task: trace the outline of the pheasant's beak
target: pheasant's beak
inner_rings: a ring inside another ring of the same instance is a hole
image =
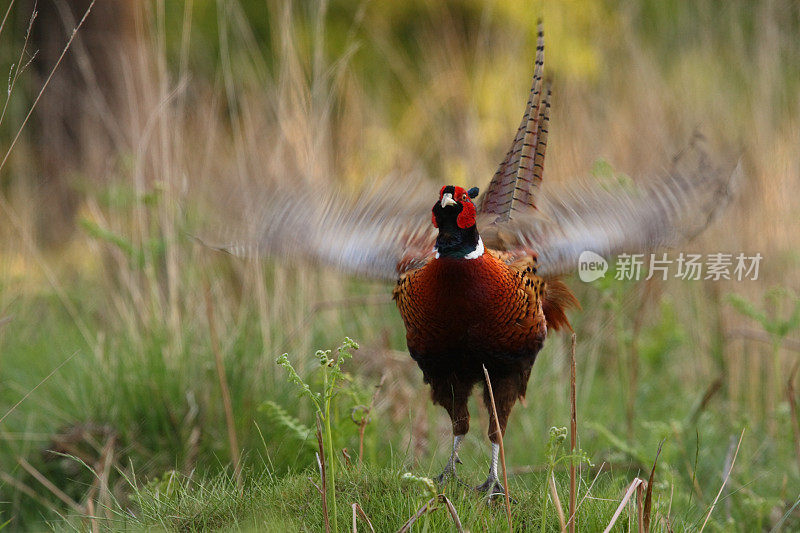
[[[441,207],[443,208],[450,205],[454,205],[457,203],[453,198],[452,194],[450,193],[445,193],[442,198],[441,201]]]

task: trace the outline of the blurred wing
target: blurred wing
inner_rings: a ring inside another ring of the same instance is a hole
[[[229,216],[229,223],[216,239],[199,239],[208,246],[242,257],[271,256],[303,260],[326,265],[364,276],[383,279],[394,279],[404,271],[422,266],[432,254],[437,231],[432,227],[429,200],[439,194],[434,190],[398,197],[396,185],[391,191],[365,193],[357,198],[349,198],[341,193],[328,194],[316,188],[307,194],[301,194],[295,189],[263,191],[261,195],[248,194],[249,206],[239,207],[239,217]]]
[[[543,26],[540,21],[538,28],[537,48],[532,86],[524,115],[510,149],[498,168],[481,200],[478,212],[497,215],[498,221],[508,220],[518,213],[528,213],[534,205],[535,196],[540,188],[546,144],[551,92],[549,88],[542,100],[542,81],[544,58]]]
[[[702,231],[719,214],[732,198],[736,182],[741,173],[740,163],[732,172],[713,165],[702,145],[702,138],[696,135],[688,148],[674,158],[671,169],[660,179],[651,180],[642,186],[604,186],[600,183],[573,186],[556,191],[549,190],[540,196],[539,213],[502,224],[498,224],[483,233],[487,245],[509,250],[512,257],[532,251],[538,255],[539,273],[550,276],[576,272],[579,255],[587,249],[607,258],[620,253],[643,253],[687,241]]]

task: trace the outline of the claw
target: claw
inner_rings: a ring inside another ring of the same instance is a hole
[[[442,473],[438,476],[436,478],[437,485],[441,487],[448,483],[452,479],[457,479],[455,467],[453,463],[449,462],[448,463]]]
[[[493,497],[497,495],[505,495],[505,489],[496,477],[489,476],[485,482],[474,489],[477,491],[486,493],[489,498]]]
[[[487,499],[487,503],[491,502],[495,497],[505,497],[505,489],[498,479],[491,476],[489,476],[485,482],[475,488],[475,490],[486,494]],[[510,497],[511,503],[516,503],[515,499]]]

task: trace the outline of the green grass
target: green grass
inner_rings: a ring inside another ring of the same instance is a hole
[[[155,525],[174,530],[209,526],[258,530],[265,524],[317,531],[322,523],[312,445],[306,445],[259,404],[270,399],[307,427],[313,427],[313,410],[290,386],[251,330],[255,318],[244,314],[242,329],[226,334],[226,374],[231,387],[240,447],[244,450],[245,490],[240,493],[231,478],[224,419],[209,341],[199,334],[183,338],[187,352],[170,361],[163,355],[170,345],[167,337],[155,335],[135,352],[124,337],[109,345],[108,361],[83,349],[4,421],[4,445],[0,454],[4,470],[39,494],[35,499],[14,491],[4,508],[22,525],[53,518],[52,508],[76,517],[82,514],[69,509],[18,465],[21,456],[81,505],[97,476],[76,460],[43,453],[65,439],[65,432],[86,426],[67,452],[99,471],[103,446],[113,433],[115,456],[105,503],[113,510],[94,513],[116,527],[123,509],[137,517],[124,522],[124,528],[143,529]],[[603,471],[582,507],[581,521],[591,530],[608,520],[633,477],[647,477],[659,440],[666,438],[654,486],[655,516],[668,516],[676,529],[695,530],[720,487],[732,438],[748,428],[730,482],[709,522],[718,529],[748,529],[771,525],[795,500],[796,472],[776,465],[792,463],[792,437],[771,438],[768,421],[747,416],[730,417],[727,402],[715,397],[700,411],[697,406],[706,389],[703,379],[686,388],[683,365],[693,351],[670,304],[665,303],[641,334],[643,353],[635,419],[628,424],[618,365],[593,360],[592,352],[612,354],[591,340],[579,343],[579,444]],[[396,380],[383,383],[365,435],[365,467],[341,467],[338,485],[339,523],[349,524],[350,503],[358,502],[381,530],[401,524],[426,500],[424,492],[399,480],[403,472],[434,476],[441,469],[449,449],[449,432],[445,412],[430,405],[421,379],[406,384]],[[518,406],[512,414],[506,444],[516,524],[539,523],[543,499],[548,427],[568,423],[565,343],[553,337],[535,366],[526,407]],[[10,405],[83,341],[52,298],[45,295],[14,308],[15,335],[4,334],[0,342],[8,367],[27,370],[9,376],[3,402]],[[380,374],[370,364],[369,345],[380,341],[373,336],[346,367],[348,378],[333,407],[336,450],[346,447],[355,461],[358,448],[357,427],[349,420],[351,407],[368,402]],[[484,477],[488,462],[485,412],[473,397],[473,425],[462,454],[462,477],[474,486]],[[502,506],[489,510],[476,497],[454,484],[448,488],[463,521],[475,530],[485,520],[501,531],[505,525]],[[392,405],[399,387],[410,387],[417,396],[408,405]],[[391,323],[396,320],[391,304],[366,313]],[[566,473],[557,471],[561,504],[568,502]],[[582,498],[595,473],[584,467],[578,497]],[[775,414],[778,427],[790,427],[787,410]],[[589,302],[588,317],[576,320],[580,339],[593,311]],[[305,360],[307,379],[315,362],[310,353],[292,360]],[[431,528],[447,521],[444,511],[430,516]],[[551,503],[546,518],[549,531],[558,523]],[[349,326],[368,339],[370,323]],[[314,326],[315,335],[325,338],[329,325]],[[410,359],[400,363],[419,378]],[[189,320],[187,331],[203,329]],[[58,350],[53,338],[67,345]],[[262,367],[263,374],[245,371]],[[25,357],[37,365],[24,365]]]
[[[120,512],[109,525],[130,530],[205,531],[211,529],[250,531],[319,531],[324,521],[319,492],[309,480],[318,481],[318,473],[310,470],[287,476],[247,475],[244,488],[239,489],[231,475],[224,475],[199,480],[170,475],[137,491],[132,498],[137,507],[133,517]],[[431,496],[418,485],[404,480],[402,468],[392,467],[380,468],[355,465],[341,469],[336,498],[341,502],[338,519],[349,528],[352,521],[352,503],[359,504],[377,531],[397,531]],[[460,475],[461,483],[450,482],[443,493],[453,502],[463,526],[472,531],[507,531],[505,508],[499,500],[490,503],[466,484],[476,485],[485,475],[485,470],[466,467]],[[516,500],[511,507],[515,531],[559,530],[559,523],[550,503],[542,524],[542,504],[547,490],[545,474],[514,475],[510,479],[511,495]],[[585,472],[581,484],[581,499],[592,482],[590,496],[582,501],[578,514],[579,528],[586,531],[600,531],[607,525],[626,489],[623,476],[600,474],[595,481],[593,472]],[[442,504],[418,521],[414,530],[444,531],[453,529],[452,519]],[[555,477],[562,504],[566,505],[569,482],[567,474],[561,471]],[[619,525],[635,523],[635,508],[628,506],[618,521]],[[682,522],[672,525],[679,530],[697,520],[702,510],[698,509]],[[654,508],[656,512],[665,509],[669,502],[659,499]],[[367,526],[359,516],[358,530],[366,530]]]

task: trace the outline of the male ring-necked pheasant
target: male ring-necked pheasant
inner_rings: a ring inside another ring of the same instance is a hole
[[[575,271],[579,254],[587,249],[606,257],[622,252],[631,253],[649,251],[685,240],[704,228],[731,196],[732,173],[711,164],[698,135],[673,161],[670,171],[637,187],[610,187],[606,184],[571,185],[559,190],[541,189],[548,130],[551,92],[543,89],[544,43],[540,24],[532,87],[526,109],[512,144],[477,206],[478,189],[448,185],[441,188],[431,210],[429,193],[402,192],[397,185],[347,202],[334,192],[303,193],[302,187],[271,191],[259,197],[249,194],[250,207],[241,210],[240,234],[221,248],[238,255],[264,254],[306,258],[362,275],[397,280],[393,295],[406,327],[408,349],[430,387],[433,401],[446,409],[452,421],[453,450],[440,480],[454,475],[459,446],[469,427],[468,398],[474,386],[484,381],[482,366],[487,367],[493,387],[501,432],[505,432],[509,414],[518,398],[524,397],[531,368],[549,330],[570,327],[565,312],[578,303],[558,276]],[[503,492],[497,474],[498,437],[491,407],[489,433],[493,454],[488,479],[478,489]]]

